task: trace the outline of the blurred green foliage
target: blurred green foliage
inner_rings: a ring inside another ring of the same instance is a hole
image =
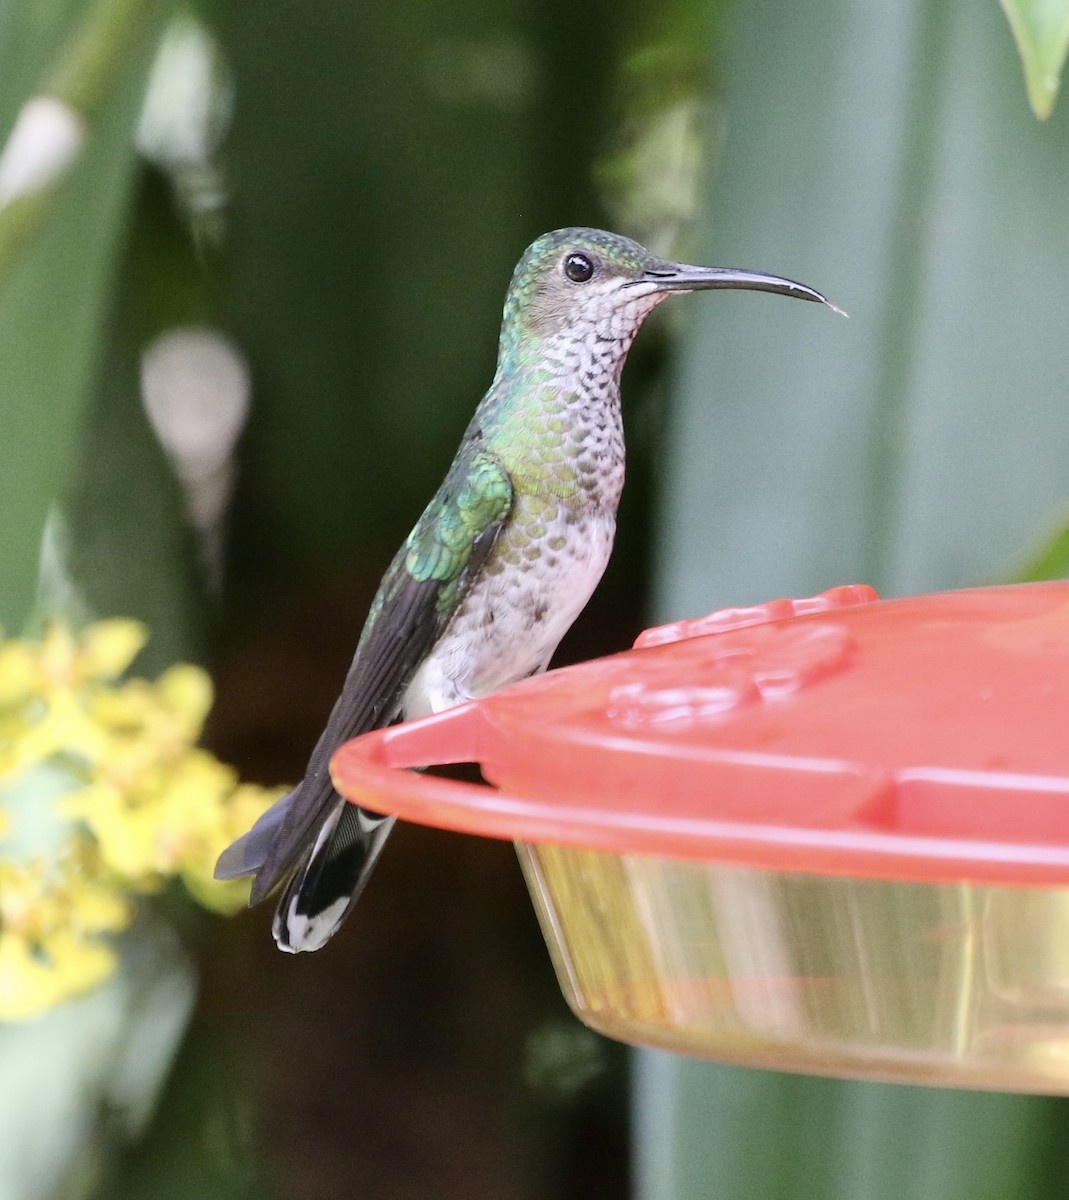
[[[3,514],[4,571],[0,575],[0,625],[20,629],[32,598],[45,518],[72,480],[84,408],[96,383],[117,264],[122,254],[135,175],[135,154],[131,134],[139,110],[152,48],[161,27],[152,5],[144,9],[151,16],[129,21],[124,54],[101,74],[93,61],[92,135],[56,195],[21,197],[22,204],[42,206],[33,221],[18,212],[19,197],[0,210],[0,450],[0,510]],[[14,82],[20,90],[0,86],[0,112],[6,115],[5,130],[13,125],[21,103],[37,94],[36,87],[56,76],[74,49],[80,57],[86,5],[70,3],[14,7],[0,40],[1,80]],[[26,230],[27,241],[4,237],[13,211],[17,229]],[[101,36],[113,35],[111,23],[104,23]]]
[[[343,586],[347,599],[368,591],[440,476],[492,369],[501,299],[515,257],[533,236],[559,224],[608,223],[686,257],[769,269],[812,281],[853,313],[851,322],[814,321],[806,308],[733,295],[688,311],[683,361],[668,380],[664,321],[642,335],[626,377],[631,472],[616,558],[571,653],[619,649],[635,631],[649,585],[648,546],[657,529],[657,603],[666,617],[862,579],[897,592],[1005,576],[1069,492],[1069,407],[1065,406],[1069,163],[1065,107],[1042,127],[1027,115],[1010,36],[993,2],[810,0],[789,6],[708,0],[509,6],[498,0],[412,0],[407,5],[214,3],[196,11],[214,37],[215,89],[200,159],[137,152],[134,136],[153,53],[175,8],[166,0],[0,0],[0,146],[31,99],[45,95],[73,111],[76,146],[40,187],[6,201],[0,172],[0,624],[17,631],[33,613],[43,532],[51,513],[69,602],[88,614],[141,616],[152,628],[150,672],[182,655],[220,659],[305,612],[306,597]],[[780,1078],[643,1057],[638,1089],[639,1188],[645,1197],[725,1196],[1061,1195],[1065,1151],[1061,1102],[922,1093]],[[156,336],[181,324],[225,332],[236,341],[254,390],[219,592],[185,512],[186,500],[142,407],[142,353]],[[90,1151],[72,1135],[64,1196],[86,1195],[101,1176],[111,1197],[263,1194],[244,1110],[211,1067],[230,1052],[196,1026],[147,1142],[131,1148],[144,1123],[87,1122]],[[1050,116],[1069,39],[1069,0],[1004,0],[1036,115]],[[42,1056],[4,1080],[12,1104],[37,1070],[110,1104],[100,1063],[70,1056],[66,1075]],[[541,1166],[529,1195],[561,1194],[560,1136],[539,1129],[522,1143]],[[292,689],[288,719],[299,724],[303,697],[276,666],[269,685],[245,675],[239,705]],[[1027,569],[1029,577],[1066,572],[1065,533]],[[176,1036],[173,1004],[152,1059],[162,1073]],[[351,647],[363,615],[355,604],[337,641]],[[146,1112],[161,1079],[142,1083]]]

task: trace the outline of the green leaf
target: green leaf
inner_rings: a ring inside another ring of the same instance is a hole
[[[43,0],[35,4],[13,3],[0,4],[0,142],[6,139],[22,104],[37,91],[60,50],[82,7],[82,0]]]
[[[0,576],[0,625],[18,629],[26,616],[33,597],[43,531],[48,510],[69,481],[83,409],[99,362],[99,334],[109,305],[133,176],[134,157],[133,134],[148,65],[147,44],[118,66],[86,148],[9,273],[0,281],[0,539],[4,547],[4,569]]]
[[[1043,540],[1026,558],[1023,565],[1011,573],[1011,577],[1014,582],[1034,582],[1069,578],[1069,516],[1063,516],[1061,522],[1048,532]]]
[[[1061,74],[1069,47],[1069,0],[999,0],[1009,21],[1023,64],[1030,105],[1038,118],[1045,119],[1051,114],[1059,87]]]
[[[74,11],[72,20],[61,21],[55,3],[45,10],[46,20],[31,20],[0,44],[0,58],[19,54],[20,42],[39,47],[43,28],[50,55],[46,70],[30,81],[16,71],[22,90],[8,89],[0,96],[0,113],[13,104],[17,110],[0,128],[8,131],[0,152],[0,286],[49,213],[62,184],[83,153],[85,142],[102,110],[110,104],[132,65],[143,72],[142,54],[146,33],[155,30],[159,5],[153,0],[97,0]]]

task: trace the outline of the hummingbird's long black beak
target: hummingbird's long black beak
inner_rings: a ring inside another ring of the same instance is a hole
[[[723,289],[759,290],[825,304],[836,312],[847,315],[819,292],[803,284],[781,277],[739,269],[696,266],[666,262],[661,265],[645,270],[639,281],[653,284],[657,290],[666,292]]]

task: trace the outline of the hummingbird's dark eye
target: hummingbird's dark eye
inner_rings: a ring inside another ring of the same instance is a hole
[[[580,283],[588,281],[594,273],[595,267],[591,258],[585,254],[578,252],[573,252],[566,256],[563,263],[563,271],[567,278],[573,282]]]

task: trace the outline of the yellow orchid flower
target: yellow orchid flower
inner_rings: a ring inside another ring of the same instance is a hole
[[[145,627],[134,621],[116,618],[91,625],[77,635],[64,623],[50,623],[40,639],[0,639],[0,775],[9,793],[29,767],[47,763],[61,768],[71,783],[54,808],[70,825],[56,860],[0,858],[0,1020],[25,1019],[98,985],[112,973],[118,958],[108,936],[122,931],[132,920],[138,898],[180,878],[197,901],[219,912],[233,911],[246,901],[247,884],[217,884],[210,878],[217,854],[276,800],[280,791],[239,782],[236,772],[196,745],[212,702],[211,680],[201,668],[186,664],[173,665],[155,681],[122,677],[146,641]],[[0,807],[0,838],[8,827]]]

